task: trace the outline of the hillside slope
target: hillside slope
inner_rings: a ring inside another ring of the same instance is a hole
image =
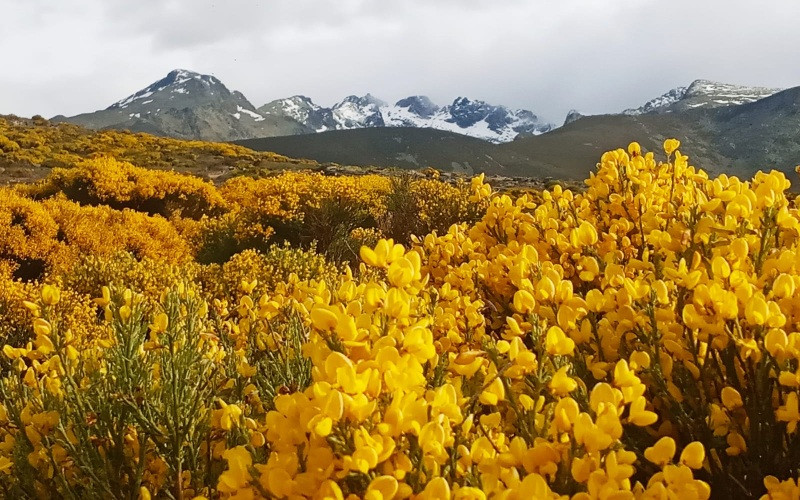
[[[270,151],[287,156],[348,165],[414,168],[434,167],[441,170],[466,173],[481,172],[504,174],[504,162],[498,162],[494,157],[499,147],[482,140],[446,131],[404,127],[381,127],[321,132],[317,134],[267,138],[237,141],[237,144],[260,151]],[[525,164],[525,158],[515,158],[518,164]]]

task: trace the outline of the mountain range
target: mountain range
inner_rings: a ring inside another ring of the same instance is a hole
[[[329,108],[317,105],[310,98],[299,95],[273,101],[256,108],[239,91],[231,91],[216,77],[179,69],[172,71],[164,78],[102,110],[70,117],[58,116],[53,120],[70,122],[97,129],[118,128],[188,139],[226,141],[250,138],[314,133],[332,130],[346,130],[379,127],[404,127],[427,128],[450,131],[496,143],[508,142],[521,135],[536,135],[549,131],[554,125],[541,121],[532,111],[511,109],[461,97],[446,106],[438,106],[425,96],[412,96],[389,104],[369,94],[362,96],[351,95]]]
[[[759,170],[778,169],[796,182],[795,166],[800,165],[800,86],[767,96],[758,100],[725,106],[715,102],[682,110],[680,104],[671,103],[672,109],[661,112],[627,113],[576,117],[567,124],[543,134],[520,138],[507,143],[495,144],[444,131],[408,128],[377,128],[323,132],[316,134],[243,140],[236,143],[261,151],[270,151],[289,156],[348,165],[397,166],[407,168],[431,166],[444,170],[471,173],[484,172],[495,175],[556,178],[582,180],[592,171],[603,152],[622,147],[635,140],[641,143],[644,150],[663,155],[661,144],[667,137],[681,140],[681,152],[689,155],[691,163],[713,174],[725,174],[748,178]]]
[[[800,157],[800,87],[786,90],[743,86],[700,80],[672,89],[640,106],[613,114],[586,116],[572,109],[560,127],[539,119],[533,111],[511,109],[461,97],[442,107],[423,96],[410,96],[391,105],[369,94],[347,97],[330,107],[321,106],[301,95],[275,100],[257,108],[239,92],[229,90],[217,77],[176,69],[162,79],[100,111],[69,117],[58,116],[53,120],[75,123],[94,129],[117,128],[183,138],[235,142],[261,151],[272,151],[289,156],[350,165],[397,166],[407,168],[430,166],[446,170],[540,177],[584,178],[605,150],[621,147],[635,139],[654,151],[666,137],[675,137],[683,141],[682,151],[691,155],[696,164],[710,171],[748,176],[759,169],[774,167],[791,174]]]

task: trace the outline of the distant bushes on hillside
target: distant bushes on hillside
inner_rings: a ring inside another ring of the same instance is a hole
[[[69,168],[89,159],[110,157],[141,167],[155,169],[184,171],[207,175],[218,175],[225,171],[244,171],[263,167],[314,168],[318,165],[311,161],[290,159],[284,156],[266,152],[256,152],[234,144],[197,141],[188,141],[117,130],[91,131],[76,125],[62,123],[54,124],[42,119],[24,119],[12,116],[0,116],[0,168]],[[32,177],[41,177],[41,173]]]

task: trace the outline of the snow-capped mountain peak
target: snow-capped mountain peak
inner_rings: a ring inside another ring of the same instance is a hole
[[[332,111],[333,120],[337,129],[347,129],[371,127],[379,127],[386,126],[381,111],[387,104],[368,93],[364,96],[360,96],[351,95],[333,106]]]
[[[495,106],[480,100],[471,100],[465,97],[459,97],[449,106],[443,109],[449,116],[446,121],[455,124],[461,129],[474,129],[482,132],[476,136],[495,142],[507,142],[512,140],[520,134],[527,135],[536,135],[551,130],[554,125],[547,123],[543,123],[533,112],[526,110],[512,110],[503,106]]]
[[[639,108],[625,110],[622,114],[634,115],[680,111],[697,108],[714,108],[749,103],[765,98],[783,89],[735,85],[699,79],[694,81],[687,87],[677,87],[656,98],[649,101]]]
[[[187,94],[192,93],[214,95],[215,91],[219,94],[226,95],[231,94],[221,81],[211,75],[206,75],[183,69],[174,69],[163,78],[143,89],[111,105],[108,109],[124,109],[133,104],[147,104],[155,101],[154,95],[166,92],[172,94]],[[239,92],[238,96],[244,97]]]
[[[455,99],[449,108],[454,123],[463,128],[469,127],[484,119],[493,111],[493,107],[482,101],[471,101],[465,97],[460,97]]]
[[[301,95],[297,95],[290,97],[276,100],[266,104],[257,110],[261,114],[287,117],[317,132],[328,130],[332,128],[330,110],[323,108],[316,104],[308,97]]]
[[[411,96],[396,102],[395,107],[398,108],[404,109],[413,114],[422,118],[429,118],[439,111],[440,107],[432,102],[427,96],[421,96]]]
[[[227,140],[251,137],[271,130],[264,118],[240,92],[229,90],[217,77],[183,69],[175,69],[159,80],[102,110],[72,117],[73,121],[95,128],[115,127],[185,138],[200,138],[210,140]],[[287,129],[293,132],[300,126],[292,122]]]
[[[369,93],[365,94],[367,95],[361,96],[351,95],[344,98],[342,102],[337,105],[338,106],[345,105],[345,103],[349,103],[360,106],[365,107],[382,107],[386,105],[386,103]]]

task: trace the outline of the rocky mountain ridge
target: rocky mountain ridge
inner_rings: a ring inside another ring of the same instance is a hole
[[[411,96],[389,104],[367,93],[363,96],[350,95],[329,108],[320,107],[307,97],[299,95],[273,101],[259,108],[261,114],[279,117],[288,117],[308,127],[310,131],[317,132],[376,127],[401,127],[430,128],[458,133],[496,143],[508,142],[520,135],[537,135],[551,130],[553,125],[542,121],[529,110],[512,110],[503,106],[497,106],[464,97],[457,98],[450,105],[440,106],[434,103],[426,96]]]

